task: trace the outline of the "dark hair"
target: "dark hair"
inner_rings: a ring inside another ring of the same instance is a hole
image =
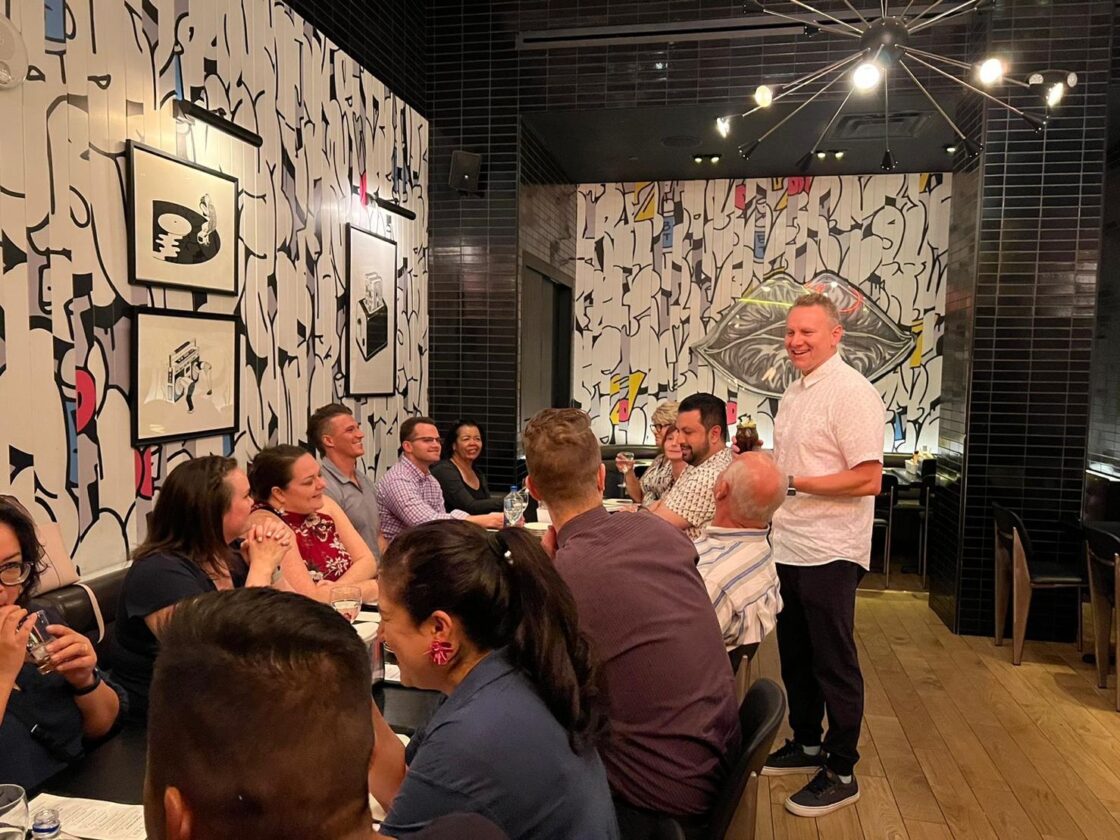
[[[586,638],[579,628],[574,598],[536,538],[517,527],[491,534],[471,522],[442,521],[423,524],[404,532],[390,544],[379,568],[379,580],[405,608],[414,623],[419,624],[439,609],[457,617],[470,641],[484,652],[508,645],[512,662],[525,672],[558,722],[567,730],[572,748],[578,752],[596,743],[605,733],[607,721],[603,712],[604,696],[599,671]]]
[[[289,444],[280,444],[260,451],[249,464],[248,475],[252,497],[259,502],[267,502],[271,494],[273,488],[285,488],[292,480],[292,469],[295,462],[310,453],[304,448]]]
[[[229,510],[232,500],[230,485],[225,480],[227,475],[239,466],[235,459],[213,455],[194,458],[179,464],[167,476],[157,496],[146,539],[134,552],[133,561],[158,553],[169,552],[183,555],[202,568],[223,572],[228,552],[222,526],[223,515]]]
[[[14,496],[0,494],[0,522],[9,526],[15,534],[20,548],[21,562],[30,564],[31,570],[28,578],[23,585],[16,603],[21,606],[25,605],[38,583],[45,566],[44,557],[44,550],[38,539],[33,518],[20,501]]]
[[[402,422],[399,431],[399,441],[401,445],[411,438],[416,426],[422,424],[437,426],[436,422],[432,418],[425,416],[419,416],[417,417],[410,417]]]
[[[330,422],[336,417],[344,415],[353,416],[353,412],[346,406],[339,404],[329,404],[316,410],[310,417],[307,431],[307,435],[310,446],[321,456],[326,455],[326,450],[322,440],[323,436],[329,428]]]
[[[479,435],[484,439],[481,426],[472,420],[466,419],[458,419],[449,427],[443,438],[442,447],[441,458],[448,459],[453,455],[454,450],[453,448],[461,429],[465,427],[473,427],[479,430]]]
[[[709,393],[697,393],[687,397],[678,405],[678,414],[690,411],[699,411],[702,425],[707,433],[712,427],[718,427],[720,431],[720,440],[727,442],[727,411],[725,401]]]
[[[369,657],[363,642],[346,621],[330,607],[303,596],[260,587],[206,593],[179,603],[163,632],[150,691],[148,734],[148,778],[158,798],[169,785],[180,789],[205,837],[255,838],[351,836],[363,818],[368,829],[368,767],[373,745]]]

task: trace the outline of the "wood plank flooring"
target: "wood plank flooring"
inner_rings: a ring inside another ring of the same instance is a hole
[[[1083,663],[1073,644],[1027,643],[1021,667],[1011,666],[1010,640],[998,649],[989,638],[954,636],[929,609],[923,593],[861,591],[857,597],[857,641],[866,684],[865,717],[858,774],[862,797],[855,807],[813,821],[786,813],[783,800],[807,781],[808,776],[762,777],[755,835],[760,840],[1008,840],[1099,840],[1120,838],[1120,714],[1113,710],[1115,675],[1106,691],[1095,688],[1095,667]],[[756,656],[752,677],[765,676],[780,682],[776,642],[771,634]],[[790,735],[784,728],[777,743]]]

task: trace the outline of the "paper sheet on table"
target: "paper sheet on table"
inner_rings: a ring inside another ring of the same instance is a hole
[[[48,794],[40,794],[30,804],[29,810],[33,813],[43,808],[51,808],[58,811],[64,834],[92,840],[146,840],[143,805],[127,805],[103,801],[55,796]]]
[[[401,683],[400,669],[398,665],[387,663],[385,665],[385,674],[384,679],[388,682]]]

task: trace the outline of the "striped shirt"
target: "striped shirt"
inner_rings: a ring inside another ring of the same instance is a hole
[[[695,543],[699,557],[698,568],[716,612],[725,645],[729,650],[741,645],[759,643],[773,629],[782,606],[779,582],[766,530],[717,527],[709,526]]]
[[[442,489],[437,480],[429,473],[420,469],[407,458],[402,456],[398,461],[377,483],[376,494],[381,534],[390,542],[406,529],[433,520],[466,518],[468,514],[460,510],[446,512]]]

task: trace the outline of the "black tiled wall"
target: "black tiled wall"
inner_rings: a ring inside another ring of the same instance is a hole
[[[1088,458],[1090,467],[1120,477],[1120,365],[1116,364],[1120,342],[1120,52],[1114,43],[1109,94],[1109,115],[1105,206],[1099,294],[1093,364]],[[1120,25],[1120,1],[1115,4],[1114,20]]]
[[[364,0],[284,0],[288,5],[371,72],[399,97],[422,114],[427,116],[427,69],[429,62],[427,23],[429,19],[429,0],[379,0],[375,3]]]
[[[532,131],[522,124],[520,143],[520,168],[518,202],[518,240],[521,253],[531,255],[570,277],[574,277],[576,253],[577,189],[552,156]]]
[[[971,174],[966,172],[954,190],[951,288],[943,412],[942,445],[948,452],[941,476],[945,486],[937,513],[940,530],[956,530],[960,537],[954,559],[951,542],[938,539],[940,549],[932,564],[935,609],[960,633],[991,633],[993,617],[992,501],[1002,502],[1022,513],[1037,550],[1072,564],[1078,561],[1077,539],[1058,524],[1063,517],[1076,519],[1080,510],[1087,442],[1090,361],[1100,254],[1105,146],[1105,106],[1110,66],[1114,0],[1086,2],[996,4],[989,20],[989,50],[1010,54],[1017,68],[1063,68],[1079,73],[1080,83],[1041,139],[1015,116],[997,107],[986,108],[976,204],[970,203]],[[1037,592],[1031,606],[1031,638],[1072,638],[1075,626],[1074,604],[1068,593]],[[1032,94],[1024,90],[1012,99],[1021,109],[1038,105]],[[971,214],[979,214],[974,261],[971,255]],[[953,368],[967,374],[967,389],[951,381]],[[950,509],[959,497],[956,529]],[[959,354],[971,356],[970,368]]]

